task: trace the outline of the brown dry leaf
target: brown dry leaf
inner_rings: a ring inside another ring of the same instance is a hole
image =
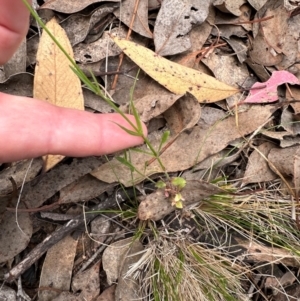
[[[244,64],[240,65],[237,60],[237,58],[233,56],[219,55],[216,50],[210,54],[208,58],[201,59],[202,61],[213,73],[217,79],[229,85],[233,85],[237,84],[243,86],[247,78],[250,78],[250,75],[246,65]],[[227,102],[230,107],[234,106],[237,103],[243,99],[243,93],[238,91],[233,95],[227,98]]]
[[[42,205],[45,201],[63,188],[72,183],[101,165],[106,160],[100,157],[89,157],[83,158],[73,159],[73,162],[69,165],[61,165],[56,168],[51,170],[47,173],[42,175],[38,182],[34,185],[30,182],[25,185],[23,192],[22,199],[26,204],[28,208],[36,208]]]
[[[5,93],[14,95],[32,97],[33,83],[33,75],[29,73],[19,73],[21,74],[16,74],[12,76],[0,85],[0,92],[4,92]]]
[[[294,155],[294,181],[295,195],[299,196],[300,182],[300,150],[299,147]]]
[[[126,253],[130,251],[130,249],[131,245],[136,244],[140,244],[137,240],[133,241],[132,237],[128,237],[130,238],[123,239],[110,244],[105,250],[102,257],[102,262],[103,268],[106,273],[107,277],[107,281],[109,285],[113,284],[119,277],[121,271],[124,258],[125,256],[126,258]]]
[[[68,235],[61,240],[57,243],[48,251],[44,260],[39,283],[39,287],[51,287],[54,289],[48,290],[42,290],[42,289],[38,291],[39,300],[52,300],[58,296],[61,291],[68,291],[70,287],[75,255],[76,255],[76,249],[78,240],[73,239],[71,235]]]
[[[240,8],[245,2],[246,4],[246,0],[233,0],[235,1],[229,0],[215,0],[213,3],[213,5],[221,11],[226,13],[230,13],[236,15],[236,16],[240,16],[241,14]]]
[[[121,53],[120,48],[116,47],[114,43],[112,43],[111,39],[108,33],[106,31],[101,38],[92,43],[88,44],[84,43],[80,43],[74,47],[74,56],[76,61],[80,63],[94,63],[99,61],[103,59],[108,56],[115,56]],[[125,37],[126,33],[126,29],[123,26],[115,28],[110,32],[117,34],[118,36]]]
[[[30,214],[26,212],[18,215],[18,225],[16,222],[16,211],[11,212],[6,210],[6,207],[16,208],[17,201],[15,198],[12,202],[10,197],[8,198],[0,198],[0,204],[1,202],[0,211],[0,247],[1,245],[0,254],[0,263],[6,262],[13,259],[14,257],[25,249],[30,241],[33,232],[32,221]],[[18,207],[22,209],[26,206],[22,204]],[[20,231],[20,227],[21,228],[23,232]]]
[[[238,89],[221,82],[208,75],[170,61],[158,55],[146,48],[130,41],[120,39],[115,37],[114,41],[129,57],[133,61],[150,76],[170,91],[176,94],[184,94],[188,92],[194,95],[200,103],[209,103],[218,101],[235,94],[239,91]]]
[[[87,88],[83,87],[83,94],[85,103],[85,107],[89,108],[95,111],[103,113],[110,113],[114,112],[114,111],[110,105],[102,98],[91,91]]]
[[[81,293],[77,296],[78,300],[78,301],[83,300],[93,300],[99,295],[100,289],[100,272],[99,274],[100,266],[100,261],[98,261],[98,262],[88,269],[75,275],[72,280],[72,289],[74,293],[80,292]],[[64,298],[60,300],[64,301]],[[70,301],[73,300],[71,297]]]
[[[281,264],[285,266],[299,267],[300,266],[298,258],[292,255],[290,251],[285,249],[286,248],[281,248],[273,246],[264,245],[254,240],[249,243],[249,239],[244,237],[240,235],[235,235],[233,236],[237,243],[239,247],[240,245],[240,250],[243,250],[243,255],[245,260],[253,262],[268,262],[272,263],[276,262]]]
[[[291,112],[289,108],[290,107],[287,107],[283,109],[281,116],[281,120],[280,124],[290,135],[295,136],[299,134],[300,134],[300,126],[299,117]]]
[[[90,226],[90,234],[93,239],[91,248],[95,247],[94,248],[100,247],[106,240],[108,235],[111,233],[112,229],[112,224],[113,222],[109,219],[111,218],[104,215],[102,216],[98,216],[93,220],[91,221]]]
[[[169,93],[167,94],[147,95],[144,97],[140,99],[135,100],[135,107],[137,110],[143,122],[147,122],[156,117],[160,115],[169,109],[176,101],[182,97],[182,95],[176,95]],[[128,106],[127,104],[123,109],[124,112],[129,113]]]
[[[258,23],[253,25],[253,31],[255,38],[253,42],[253,49],[248,53],[254,62],[267,66],[276,65],[278,70],[286,69],[292,65],[297,61],[298,49],[297,41],[299,29],[299,22],[300,18],[298,14],[293,18],[289,18],[289,14],[284,5],[284,1],[279,0],[275,1],[267,1],[263,7],[256,13],[256,19],[271,17],[267,22]]]
[[[149,38],[153,38],[153,36],[149,27],[148,22],[148,1],[139,1],[138,6],[131,29],[137,33],[141,35]],[[136,3],[136,1],[128,0],[123,0],[120,5],[120,8],[115,10],[114,14],[118,19],[129,27],[130,27],[134,12]]]
[[[296,136],[296,137],[287,136],[283,138],[284,139],[280,141],[280,147],[285,148],[293,146],[298,145],[300,144],[300,137]]]
[[[165,194],[164,189],[158,189],[157,191],[146,196],[146,197],[140,204],[138,208],[138,218],[142,220],[147,220],[149,219],[155,221],[159,220],[163,218],[167,215],[176,210],[176,206],[172,205],[172,200],[166,197]],[[210,197],[211,195],[218,194],[224,192],[223,190],[212,184],[202,181],[198,180],[187,180],[186,185],[180,192],[184,200],[183,205],[184,207],[201,201],[206,198]]]
[[[219,26],[220,25],[225,25],[223,29],[227,27],[227,24],[229,28],[233,27],[230,25],[232,25],[236,27],[242,26],[248,33],[248,31],[252,31],[252,24],[248,22],[252,16],[252,9],[250,5],[246,4],[243,4],[239,9],[239,16],[233,16],[230,14],[217,14],[215,21],[215,24]],[[236,25],[239,24],[241,25]]]
[[[294,157],[300,147],[300,146],[295,146],[291,147],[282,149],[277,148],[273,148],[270,152],[268,156],[269,161],[273,164],[282,175],[287,176],[293,176],[294,174]],[[272,169],[272,165],[270,165],[271,170]],[[275,169],[274,172],[276,172]]]
[[[277,178],[277,175],[273,173],[270,169],[266,160],[258,151],[254,150],[251,154],[249,158],[245,173],[242,181],[243,185],[250,183],[257,183],[269,181],[273,180]],[[270,151],[274,146],[275,145],[269,142],[265,142],[257,147],[258,150],[266,157],[267,157]]]
[[[19,189],[25,178],[25,184],[33,179],[34,179],[41,170],[43,165],[43,162],[41,158],[37,158],[31,163],[31,160],[26,160],[19,162],[13,166],[4,170],[0,172],[0,195],[4,196],[9,194],[13,192],[13,185],[10,179],[11,177]],[[30,168],[27,167],[31,164]]]
[[[174,105],[173,105],[166,111],[165,111],[163,115],[167,122],[169,130],[170,130],[172,135],[178,134],[184,130],[192,127],[199,121],[201,114],[201,108],[196,98],[192,94],[188,93],[177,100]]]
[[[265,66],[271,66],[279,64],[282,60],[284,55],[280,54],[276,54],[274,50],[270,52],[270,48],[272,50],[272,48],[267,45],[264,37],[260,30],[258,34],[255,38],[253,42],[253,47],[254,48],[249,51],[249,55],[252,61],[257,64]]]
[[[249,110],[238,115],[238,121],[239,127],[236,126],[236,116],[231,116],[226,119],[217,121],[214,125],[206,129],[196,126],[192,129],[183,131],[179,136],[160,157],[166,169],[166,172],[173,172],[189,168],[202,161],[206,158],[224,149],[231,141],[244,136],[250,134],[267,121],[275,109],[273,106],[252,106]],[[149,161],[149,156],[145,154],[135,152],[131,162],[144,176],[134,172],[132,178],[129,168],[115,159],[103,165],[91,173],[95,177],[105,182],[111,183],[120,181],[126,186],[131,186],[135,183],[142,181],[145,177],[162,171],[159,165],[156,161],[145,168],[145,162]],[[161,138],[152,139],[148,138],[156,150],[158,146]],[[116,178],[115,173],[111,169],[117,170],[118,177]],[[146,147],[141,148],[147,151]]]
[[[113,285],[104,290],[101,294],[96,300],[97,301],[115,301],[115,295],[116,285]]]
[[[131,243],[126,253],[121,260],[119,273],[118,282],[115,293],[115,300],[141,300],[142,298],[140,287],[140,283],[134,275],[128,275],[129,270],[135,265],[136,265],[143,254],[144,247],[139,240],[135,239]]]
[[[116,185],[112,184],[108,184],[97,179],[88,174],[75,181],[60,190],[60,197],[58,202],[61,204],[81,202],[83,200],[87,201],[97,197],[109,189],[111,189]]]
[[[290,93],[286,92],[286,97],[288,101],[293,100],[300,100],[300,90],[299,86],[289,86],[289,88],[292,94],[292,96],[291,97]],[[293,102],[289,105],[293,108],[295,115],[296,115],[300,114],[300,102],[298,101],[294,102]],[[299,80],[299,75],[298,78]]]
[[[59,296],[54,299],[49,299],[49,301],[73,301],[94,300],[99,295],[100,287],[100,281],[99,270],[100,264],[99,260],[96,264],[89,269],[83,272],[81,272],[75,275],[72,280],[72,289],[73,293],[69,292],[68,290],[63,292],[59,294]]]
[[[298,144],[300,144],[300,137],[296,136],[292,136],[286,131],[277,132],[273,131],[263,131],[262,133],[263,135],[273,139],[275,139],[280,141],[280,147],[284,148],[292,146]]]
[[[223,110],[207,106],[203,106],[201,110],[201,117],[198,123],[198,125],[202,128],[206,130],[207,129],[211,126],[212,126],[217,122],[227,117],[226,112]]]
[[[263,5],[269,0],[248,0],[248,1],[251,5],[251,6],[257,10],[259,10],[262,6],[263,8]]]
[[[118,3],[106,3],[105,5],[101,6],[96,9],[89,15],[84,15],[81,13],[71,15],[60,24],[66,32],[72,46],[76,45],[81,42],[84,41],[87,36],[93,27],[99,22],[104,20],[106,16],[113,12],[113,10],[118,7]]]
[[[154,29],[155,52],[162,56],[178,54],[183,52],[191,48],[191,43],[188,34],[192,28],[192,26],[198,25],[203,23],[207,17],[210,4],[210,2],[206,0],[165,0],[161,3],[161,7],[157,16]]]
[[[66,107],[76,109],[84,110],[84,102],[80,80],[70,67],[71,63],[45,31],[41,37],[37,55],[37,63],[35,71],[34,84],[34,97],[43,100],[47,101],[58,106]],[[46,25],[48,29],[54,36],[72,59],[73,57],[73,53],[72,48],[65,32],[59,25],[54,17]],[[53,167],[65,157],[57,155],[48,155],[44,157],[46,171]],[[70,89],[70,84],[73,87]]]
[[[50,0],[43,4],[39,9],[47,9],[56,10],[54,11],[70,14],[75,13],[82,10],[88,6],[95,3],[105,2],[108,0],[82,0],[78,1],[68,0]],[[120,0],[110,0],[110,2],[120,2]]]
[[[246,44],[240,39],[235,37],[231,37],[228,39],[224,38],[227,42],[232,48],[238,59],[241,64],[247,59],[248,48]]]
[[[181,54],[177,55],[173,60],[178,63],[187,67],[193,68],[198,70],[198,64],[196,64],[196,60],[197,56],[202,49],[210,34],[213,28],[213,24],[215,23],[215,9],[210,5],[208,16],[205,22],[198,26],[193,27],[189,33],[189,37],[191,44],[191,48]]]

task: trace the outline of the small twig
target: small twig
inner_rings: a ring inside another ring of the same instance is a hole
[[[274,16],[274,15],[266,17],[260,19],[256,19],[251,21],[241,21],[226,23],[232,25],[248,24],[259,23],[265,21],[267,21],[275,17]]]

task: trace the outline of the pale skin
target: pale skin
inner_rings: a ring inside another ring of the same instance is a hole
[[[112,153],[116,151],[137,145],[143,142],[142,138],[130,135],[120,128],[117,124],[132,130],[131,126],[119,114],[94,114],[77,110],[61,108],[36,99],[16,96],[0,93],[0,163],[14,161],[41,156],[47,154],[57,154],[76,157],[95,156]],[[20,44],[28,29],[29,13],[21,0],[0,0],[0,66],[8,61]],[[133,116],[128,115],[129,119],[135,124]],[[144,135],[147,135],[147,129],[143,124]]]

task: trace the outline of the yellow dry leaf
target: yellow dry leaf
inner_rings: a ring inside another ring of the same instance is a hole
[[[46,32],[44,31],[40,39],[37,55],[34,82],[34,97],[43,100],[47,101],[58,106],[84,110],[84,101],[82,93],[81,84],[79,79],[75,74],[70,67],[71,63]],[[73,58],[73,53],[71,45],[65,32],[53,17],[46,25],[49,30],[69,55]],[[45,170],[49,170],[51,168],[63,159],[63,156],[49,155],[44,157],[45,165]]]
[[[195,70],[170,61],[160,56],[148,49],[142,46],[132,42],[114,37],[113,40],[124,52],[129,58],[133,61],[150,76],[170,91],[176,94],[183,94],[188,92],[195,96],[200,103],[209,103],[221,100],[233,95],[239,91],[237,88],[228,85],[219,81],[213,77]]]

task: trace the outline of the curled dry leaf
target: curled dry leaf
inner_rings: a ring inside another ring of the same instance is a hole
[[[140,203],[138,210],[138,218],[142,220],[148,220],[148,219],[156,221],[163,218],[171,212],[175,211],[176,207],[172,205],[172,201],[170,197],[166,197],[164,189],[162,188],[151,194],[147,195],[145,199]],[[224,193],[224,191],[216,186],[212,184],[203,181],[197,180],[187,180],[184,188],[180,191],[183,201],[182,202],[184,207],[201,201],[215,194]]]
[[[169,128],[172,134],[178,134],[184,130],[192,127],[199,121],[201,113],[201,108],[196,98],[192,94],[188,93],[177,100],[174,105],[171,106],[163,115],[167,122]]]
[[[34,97],[39,99],[44,100],[56,105],[70,108],[84,110],[84,102],[80,80],[70,67],[71,63],[64,54],[54,42],[48,34],[44,31],[41,37],[37,55],[37,63],[35,71],[34,84]],[[67,36],[64,31],[53,17],[46,25],[48,29],[55,37],[71,58],[73,58],[73,51]],[[63,156],[55,155],[49,155],[44,157],[45,165],[45,170],[48,170],[54,166],[64,158]],[[70,89],[70,85],[72,85],[72,89]]]
[[[170,91],[176,94],[184,94],[188,92],[194,95],[200,103],[209,103],[219,101],[237,93],[239,90],[236,88],[223,83],[208,75],[170,61],[158,55],[146,48],[135,43],[115,37],[113,38],[115,42],[125,53],[133,61],[150,76]]]

